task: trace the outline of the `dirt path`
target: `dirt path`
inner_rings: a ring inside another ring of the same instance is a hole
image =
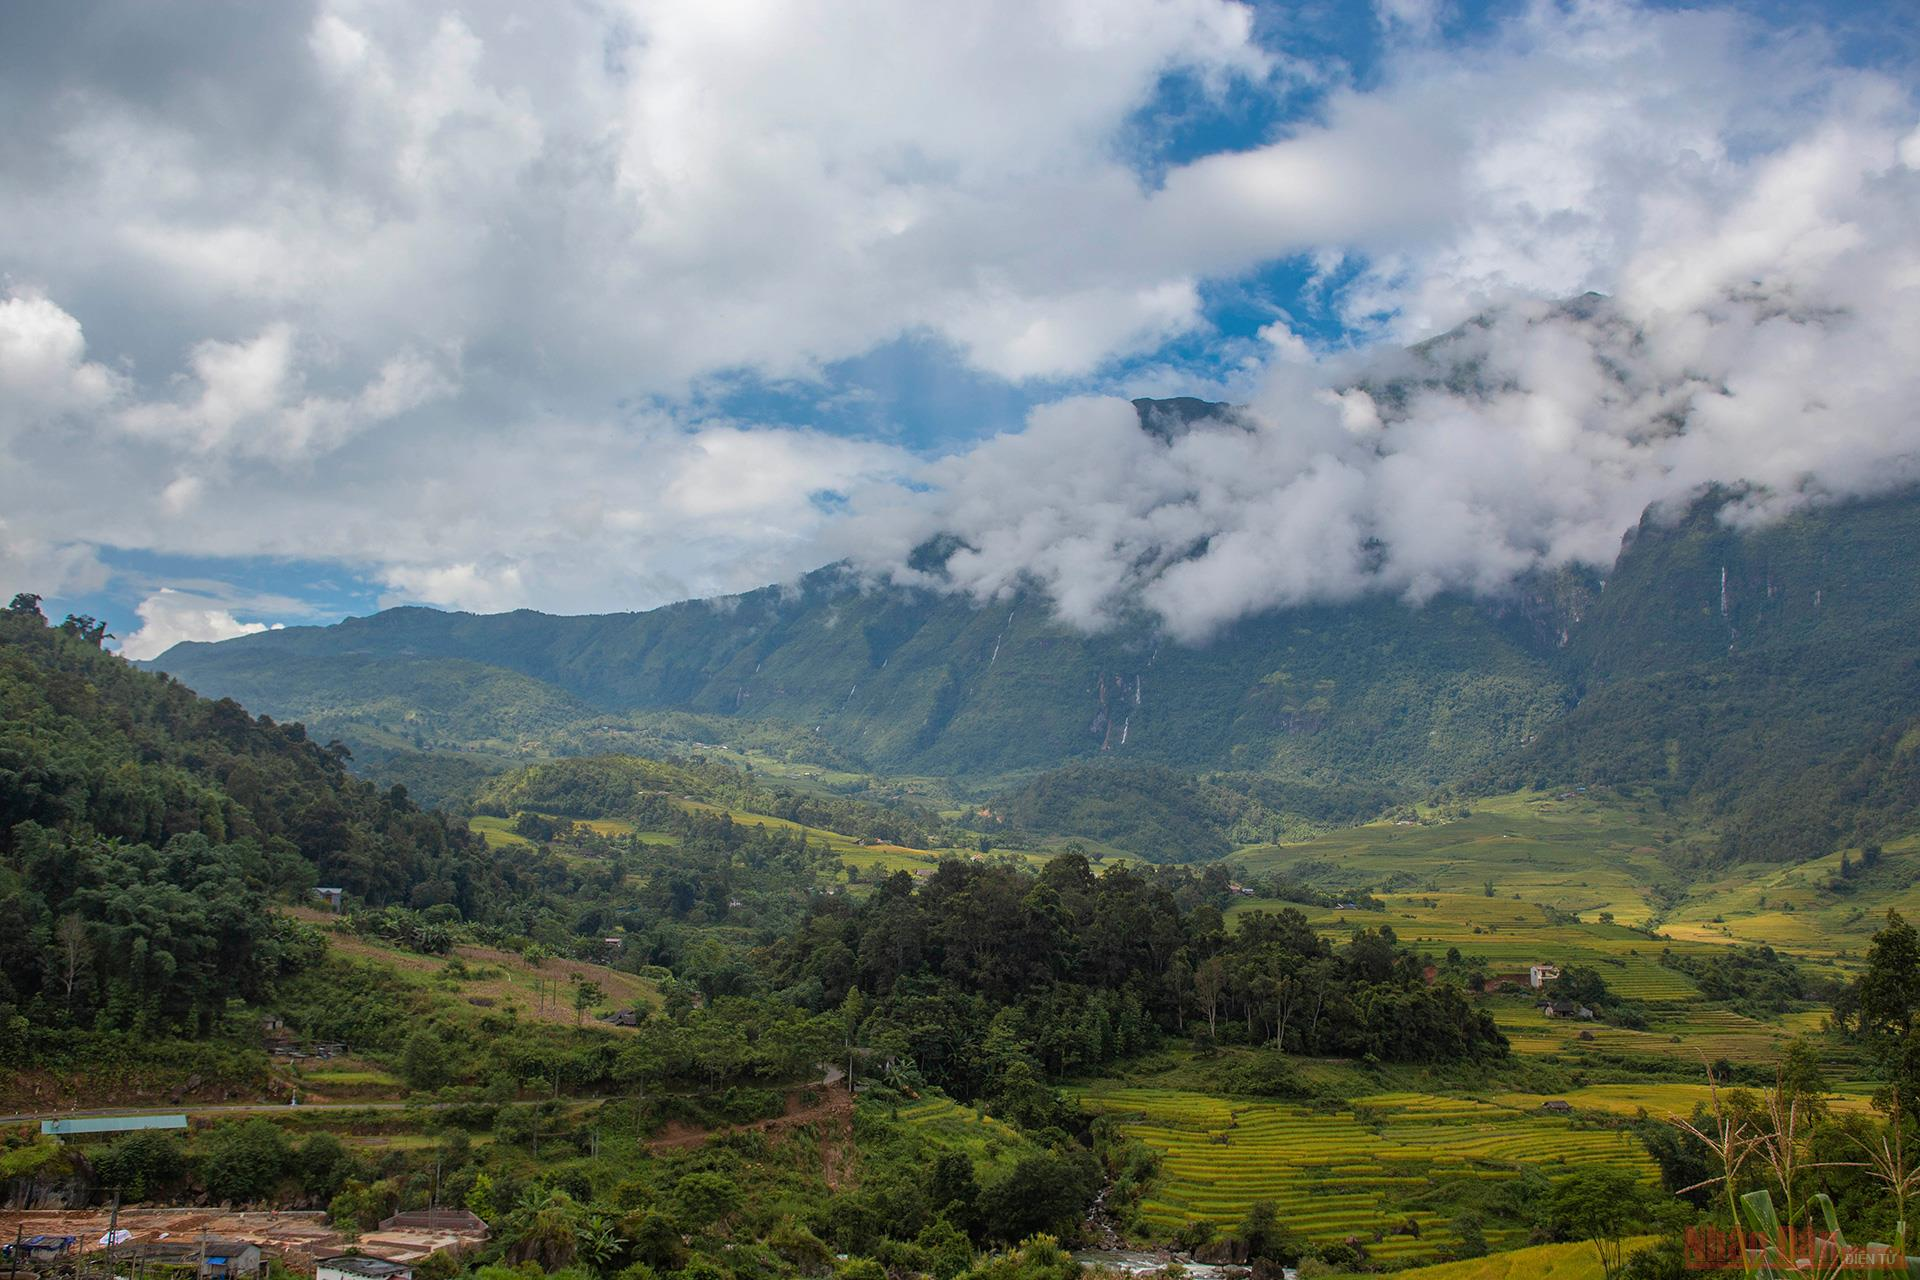
[[[728,1134],[752,1132],[778,1132],[822,1121],[828,1131],[840,1131],[850,1138],[854,1097],[843,1088],[829,1087],[821,1090],[821,1100],[810,1104],[802,1103],[800,1092],[789,1095],[786,1110],[780,1116],[745,1124],[706,1129],[675,1122],[670,1123],[659,1137],[649,1140],[646,1145],[650,1150],[661,1151],[695,1148],[714,1138]]]

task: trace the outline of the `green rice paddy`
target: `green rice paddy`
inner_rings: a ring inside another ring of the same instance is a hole
[[[1239,1223],[1256,1200],[1274,1201],[1283,1223],[1316,1240],[1363,1239],[1376,1259],[1422,1257],[1458,1242],[1442,1213],[1404,1206],[1451,1179],[1506,1180],[1533,1166],[1552,1176],[1589,1164],[1625,1169],[1650,1183],[1658,1177],[1652,1162],[1636,1139],[1624,1130],[1579,1126],[1567,1119],[1477,1100],[1406,1092],[1369,1095],[1334,1110],[1277,1102],[1246,1102],[1169,1089],[1094,1086],[1079,1094],[1084,1108],[1116,1118],[1121,1130],[1162,1154],[1162,1178],[1142,1207],[1150,1224],[1165,1232],[1199,1219],[1227,1229]]]
[[[1663,838],[1670,836],[1659,813],[1582,795],[1525,792],[1473,801],[1471,817],[1420,824],[1383,821],[1332,832],[1298,843],[1249,847],[1232,856],[1234,862],[1256,875],[1285,871],[1339,889],[1363,879],[1424,892],[1479,894],[1492,879],[1497,896],[1592,915],[1608,910],[1623,924],[1641,923],[1657,912],[1650,886],[1671,882],[1675,875],[1660,855]]]

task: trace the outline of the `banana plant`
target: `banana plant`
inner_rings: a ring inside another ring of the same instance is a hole
[[[1920,1258],[1905,1254],[1906,1223],[1897,1223],[1892,1244],[1872,1243],[1858,1249],[1849,1248],[1830,1197],[1822,1193],[1811,1198],[1826,1227],[1824,1236],[1814,1232],[1798,1238],[1781,1222],[1769,1191],[1761,1189],[1740,1196],[1741,1205],[1759,1240],[1742,1261],[1746,1274],[1766,1280],[1784,1280],[1788,1277],[1812,1277],[1816,1280],[1837,1280],[1841,1277],[1869,1277],[1920,1280]],[[1798,1256],[1804,1241],[1807,1257]]]

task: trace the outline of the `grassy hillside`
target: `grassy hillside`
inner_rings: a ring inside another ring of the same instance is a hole
[[[1489,881],[1497,897],[1593,915],[1608,910],[1620,924],[1636,924],[1656,914],[1667,899],[1681,891],[1680,876],[1664,854],[1673,837],[1673,821],[1651,805],[1599,794],[1522,792],[1472,800],[1461,817],[1458,809],[1423,810],[1417,818],[1389,818],[1287,844],[1255,846],[1238,851],[1231,860],[1254,876],[1279,876],[1336,889],[1363,888],[1424,893],[1483,894]]]
[[[720,763],[671,763],[621,755],[566,758],[525,766],[487,782],[473,797],[473,808],[478,813],[504,815],[528,810],[581,818],[656,819],[663,813],[662,801],[705,803],[717,811],[738,809],[784,821],[796,829],[829,831],[850,842],[862,839],[917,848],[949,847],[963,836],[930,811],[902,802],[883,805],[793,787],[778,779],[770,781]]]
[[[1075,764],[1041,774],[988,802],[985,826],[1017,837],[1080,836],[1162,862],[1183,862],[1221,856],[1237,845],[1294,837],[1371,818],[1390,805],[1394,794],[1384,788],[1289,782],[1246,772],[1195,776],[1166,766],[1109,759]]]
[[[1890,908],[1910,917],[1920,916],[1920,835],[1890,842],[1872,867],[1863,866],[1861,850],[1853,848],[1788,867],[1772,862],[1738,863],[1711,869],[1662,920],[1662,931],[1676,938],[1716,943],[1772,945],[1795,954],[1846,965],[1856,964]],[[1846,858],[1850,874],[1842,877],[1842,858]]]

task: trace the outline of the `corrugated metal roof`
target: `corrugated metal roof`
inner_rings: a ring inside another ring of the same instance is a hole
[[[184,1129],[189,1126],[185,1114],[80,1117],[42,1122],[42,1134],[60,1135],[164,1129]]]

